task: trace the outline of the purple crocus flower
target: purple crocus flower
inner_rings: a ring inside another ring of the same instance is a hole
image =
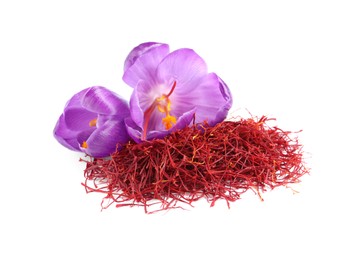
[[[54,137],[64,146],[75,151],[81,151],[95,157],[104,157],[108,156],[115,151],[117,143],[125,143],[130,139],[125,127],[124,119],[130,116],[128,103],[109,90],[103,87],[96,86],[85,89],[74,95],[67,103],[64,110],[57,123],[54,130]]]
[[[128,133],[137,142],[163,137],[173,131],[186,127],[193,122],[197,124],[206,122],[211,126],[224,120],[232,104],[231,94],[226,84],[214,73],[208,73],[207,66],[203,59],[191,49],[179,49],[170,53],[168,44],[148,42],[135,47],[127,57],[124,66],[123,80],[130,86],[134,88],[130,101],[130,108],[131,118],[125,120]]]

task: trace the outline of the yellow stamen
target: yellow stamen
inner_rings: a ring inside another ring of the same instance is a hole
[[[84,142],[82,143],[81,147],[86,149],[87,147],[88,149],[88,145],[86,141],[82,141]]]
[[[159,112],[164,113],[166,112],[165,107],[160,105],[157,106]]]
[[[91,127],[95,127],[97,124],[97,118],[94,119],[89,122],[89,126]]]
[[[171,111],[171,103],[170,100],[167,104],[167,108],[166,109],[168,112]]]
[[[176,118],[173,116],[168,115],[164,118],[162,118],[162,122],[164,125],[167,131],[168,130],[173,126],[173,124],[177,123],[176,122]]]
[[[164,93],[161,97],[157,98],[156,97],[157,102],[160,102],[168,98]]]

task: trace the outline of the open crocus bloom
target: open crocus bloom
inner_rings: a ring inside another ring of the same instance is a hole
[[[193,122],[197,124],[206,122],[211,126],[224,120],[232,104],[231,94],[226,84],[214,73],[208,73],[207,66],[203,59],[191,49],[179,49],[170,53],[168,44],[148,42],[135,47],[125,60],[123,80],[134,89],[130,101],[130,109],[131,117],[125,120],[128,133],[137,142],[163,137],[171,132],[185,127]]]
[[[116,150],[117,143],[125,143],[130,139],[125,127],[124,118],[131,116],[127,102],[118,97],[116,94],[103,87],[95,86],[96,87],[87,88],[76,94],[67,102],[63,113],[60,117],[54,129],[54,136],[60,143],[71,150],[80,151],[95,157],[106,157]]]

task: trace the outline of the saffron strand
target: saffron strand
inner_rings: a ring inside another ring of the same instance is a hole
[[[277,187],[299,182],[301,177],[310,171],[304,164],[302,147],[299,143],[297,137],[291,138],[292,132],[268,126],[267,121],[275,120],[264,117],[258,118],[241,119],[237,121],[224,121],[212,127],[206,125],[187,127],[171,134],[163,139],[145,141],[139,144],[129,142],[112,154],[111,158],[105,159],[97,159],[92,157],[88,160],[80,159],[86,163],[84,186],[87,192],[94,192],[107,193],[102,203],[102,207],[107,208],[115,202],[116,207],[131,206],[144,206],[145,212],[150,213],[173,208],[181,208],[181,203],[193,206],[193,202],[205,197],[212,207],[219,200],[226,200],[228,208],[231,202],[238,200],[244,192],[251,189],[262,199],[261,192]],[[158,203],[161,208],[149,210]]]

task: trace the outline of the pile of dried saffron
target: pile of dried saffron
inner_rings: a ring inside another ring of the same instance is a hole
[[[159,204],[159,210],[179,207],[182,202],[190,205],[201,198],[206,198],[212,207],[218,199],[225,199],[228,204],[240,198],[241,194],[251,188],[260,195],[260,191],[299,182],[299,178],[309,171],[304,165],[302,147],[298,142],[297,138],[290,137],[291,132],[284,131],[276,127],[271,127],[267,125],[268,118],[262,117],[258,119],[242,119],[238,121],[224,121],[212,127],[188,127],[173,133],[163,139],[143,142],[139,144],[128,143],[120,150],[116,152],[109,159],[92,159],[86,162],[85,176],[86,180],[84,184],[87,192],[101,192],[106,194],[101,207],[106,208],[115,202],[117,207],[124,206],[143,206],[146,213],[151,205]]]

